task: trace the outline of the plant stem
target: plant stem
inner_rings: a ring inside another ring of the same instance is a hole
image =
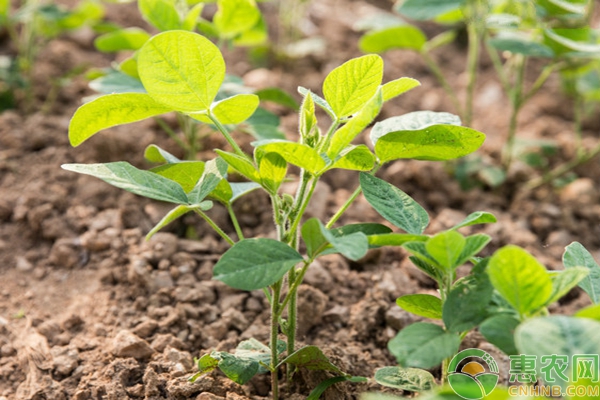
[[[230,203],[229,202],[226,206],[226,207],[231,219],[236,231],[239,240],[243,240],[244,236],[241,228],[239,224],[238,220],[232,207]]]
[[[155,122],[168,134],[170,138],[174,140],[178,145],[188,153],[189,151],[189,146],[183,141],[178,137],[177,133],[173,131],[163,119],[159,117],[154,117]]]
[[[231,245],[233,246],[235,243],[222,229],[218,227],[218,226],[210,217],[201,211],[196,209],[196,213],[202,217],[221,237]]]
[[[523,55],[517,54],[514,59],[514,66],[516,79],[510,94],[511,108],[511,113],[507,140],[503,156],[503,162],[504,170],[508,171],[511,165],[513,157],[516,134],[518,123],[518,115],[523,103],[523,85],[525,69],[525,59]]]
[[[278,360],[277,345],[279,329],[280,307],[280,300],[282,281],[281,279],[272,286],[271,316],[270,337],[271,359],[271,383],[273,400],[278,400],[279,398],[278,371],[277,370]]]
[[[238,155],[247,159],[248,157],[241,149],[237,143],[234,140],[231,135],[226,128],[222,125],[218,119],[209,112],[208,116],[222,134],[233,149]]]
[[[426,51],[419,52],[423,59],[438,81],[448,96],[449,96],[452,103],[456,110],[457,114],[464,118],[464,114],[463,109],[454,90],[453,90],[438,64],[434,60]]]
[[[474,19],[467,24],[468,36],[467,74],[468,78],[466,98],[464,114],[465,122],[464,122],[466,126],[470,126],[472,121],[473,111],[473,103],[479,58],[480,40],[481,40],[480,33],[481,31],[480,24],[475,17]]]
[[[287,341],[287,355],[291,355],[295,350],[295,344],[297,324],[297,286],[295,286],[297,279],[298,281],[295,266],[288,273],[288,294],[289,302],[287,305],[288,316],[287,320],[288,322],[286,331]],[[286,377],[289,383],[291,381],[292,369],[290,365],[287,365],[286,370]],[[282,304],[282,309],[285,308]]]

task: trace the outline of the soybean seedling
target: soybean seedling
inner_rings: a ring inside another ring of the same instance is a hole
[[[410,197],[373,176],[382,165],[397,159],[448,160],[469,154],[481,146],[485,135],[472,129],[460,126],[458,118],[447,113],[417,112],[377,122],[370,133],[374,152],[364,145],[352,145],[353,140],[373,122],[385,102],[419,85],[415,79],[401,78],[382,84],[383,60],[375,54],[350,60],[327,74],[322,89],[322,97],[305,88],[299,88],[304,100],[300,109],[298,141],[268,140],[254,143],[253,155],[246,153],[234,139],[225,125],[240,123],[253,114],[260,100],[256,94],[239,94],[220,100],[215,100],[225,78],[225,63],[218,48],[206,38],[191,32],[178,30],[158,34],[144,44],[137,54],[138,71],[145,93],[119,93],[102,96],[80,107],[71,120],[69,134],[70,142],[76,147],[102,129],[176,111],[194,119],[213,124],[226,139],[229,149],[216,149],[217,157],[208,161],[183,162],[156,146],[147,149],[146,157],[164,164],[148,171],[139,169],[126,162],[99,164],[66,164],[63,168],[102,179],[113,185],[145,197],[174,204],[174,208],[149,232],[150,236],[172,221],[189,212],[198,213],[230,246],[214,267],[214,278],[240,290],[264,290],[271,307],[270,340],[266,345],[254,340],[242,342],[235,353],[209,352],[198,359],[199,375],[217,368],[241,385],[258,373],[271,372],[272,398],[279,399],[279,371],[285,364],[288,378],[299,368],[326,370],[339,376],[314,390],[318,393],[329,384],[342,380],[358,380],[337,369],[316,346],[296,347],[297,291],[312,261],[325,254],[338,253],[356,261],[366,254],[370,246],[403,243],[423,233],[422,213],[416,215]],[[319,180],[327,171],[338,168],[362,172],[361,185],[326,223],[314,219],[304,220],[304,215]],[[276,238],[246,238],[232,206],[233,201],[241,201],[245,192],[260,188],[270,198]],[[381,210],[393,210],[401,219],[394,223],[407,233],[392,233],[390,228],[380,224],[368,223],[332,227],[362,191],[368,196],[374,193],[384,196]],[[207,213],[216,201],[228,210],[235,227],[236,238],[217,226]],[[299,168],[298,189],[294,196],[279,193],[283,180],[296,179],[287,172],[289,163]],[[321,131],[315,107],[321,107],[331,120],[328,130]],[[227,181],[228,169],[246,178],[247,182],[235,183]],[[306,249],[305,255],[299,252],[302,240]]]

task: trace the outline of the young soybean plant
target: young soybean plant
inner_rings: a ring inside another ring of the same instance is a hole
[[[309,266],[321,255],[339,253],[355,261],[363,257],[371,246],[398,245],[420,236],[425,226],[423,219],[428,217],[414,207],[415,202],[396,188],[372,176],[383,164],[398,159],[447,160],[463,156],[478,149],[484,140],[483,133],[460,126],[457,118],[447,113],[417,112],[379,122],[371,132],[374,154],[367,146],[350,144],[378,115],[383,103],[419,85],[415,79],[401,78],[382,85],[383,61],[378,55],[369,55],[351,60],[332,71],[324,80],[322,97],[304,88],[298,89],[304,97],[300,111],[298,141],[270,140],[255,142],[253,155],[245,154],[224,125],[242,122],[253,113],[259,102],[255,94],[240,94],[214,101],[225,77],[225,63],[217,47],[204,37],[187,31],[167,31],[148,40],[138,52],[138,71],[146,93],[125,93],[106,95],[80,107],[71,120],[69,136],[72,145],[78,145],[102,129],[174,111],[214,125],[224,136],[230,147],[229,151],[217,149],[218,158],[208,161],[183,162],[154,145],[147,149],[146,158],[164,164],[148,171],[136,168],[126,162],[87,165],[77,164],[62,165],[65,169],[97,177],[113,185],[146,197],[175,204],[174,208],[151,231],[148,236],[182,215],[193,211],[209,223],[231,246],[214,267],[214,278],[240,290],[264,290],[271,307],[270,342],[266,345],[252,339],[241,343],[235,353],[211,352],[198,359],[199,374],[218,368],[235,382],[243,384],[260,372],[270,372],[272,377],[272,398],[279,399],[278,371],[285,365],[289,379],[296,368],[326,370],[338,375],[315,388],[312,398],[316,398],[329,385],[341,380],[358,380],[338,370],[314,345],[296,349],[297,291]],[[304,221],[303,217],[320,178],[328,171],[335,168],[362,171],[361,185],[326,224],[314,218]],[[257,188],[264,190],[270,197],[277,238],[245,238],[231,204],[248,191]],[[362,188],[368,196],[376,194],[382,199],[382,209],[395,211],[398,217],[409,222],[395,224],[407,233],[392,233],[390,228],[380,224],[368,223],[331,228],[360,193]],[[236,230],[237,241],[216,225],[206,212],[213,206],[213,200],[222,203],[228,210]],[[279,193],[280,184],[288,177],[288,163],[299,167],[299,186],[295,196]],[[322,132],[315,111],[316,106],[321,107],[331,119],[329,128]],[[246,183],[229,183],[226,178],[229,169],[248,179]],[[299,252],[301,239],[306,247],[306,255]]]

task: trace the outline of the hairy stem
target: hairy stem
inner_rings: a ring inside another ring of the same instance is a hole
[[[273,400],[279,400],[279,395],[278,372],[277,367],[279,363],[278,358],[277,345],[279,329],[280,307],[280,300],[282,281],[281,279],[272,286],[271,313],[270,336],[271,361],[270,365],[271,369],[271,380],[272,396]]]
[[[216,117],[209,113],[208,116],[218,129],[223,135],[232,148],[238,155],[247,159],[248,157],[242,150],[232,137],[228,130],[224,127]]]
[[[221,237],[231,245],[233,246],[235,243],[214,221],[207,215],[203,212],[199,210],[195,209],[196,213],[202,217]]]

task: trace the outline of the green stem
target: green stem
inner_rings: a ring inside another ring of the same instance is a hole
[[[226,206],[228,212],[235,228],[239,240],[244,240],[244,236],[241,228],[239,224],[238,220],[232,207],[230,203],[229,202]]]
[[[202,217],[221,237],[231,245],[233,246],[235,243],[222,229],[218,227],[218,226],[210,217],[201,211],[196,209],[196,213]]]
[[[466,126],[470,126],[472,121],[473,111],[473,102],[475,90],[480,53],[481,31],[482,33],[481,24],[476,11],[474,19],[467,24],[468,36],[467,74],[468,78],[464,117]]]
[[[238,155],[247,159],[248,157],[234,140],[231,135],[226,128],[222,125],[218,119],[209,112],[208,116],[222,134],[233,149]]]
[[[300,223],[316,187],[318,179],[314,178],[310,186],[308,193],[305,195],[303,200],[297,213],[296,212],[288,233],[288,238],[293,238],[291,237],[297,234],[297,230]]]
[[[325,136],[325,138],[320,144],[317,149],[317,152],[320,153],[325,152],[328,148],[334,133],[340,125],[340,121],[336,118],[332,123],[327,132]]]
[[[278,372],[277,367],[279,363],[278,358],[277,345],[279,329],[280,307],[280,300],[282,281],[281,279],[272,286],[271,317],[270,334],[271,364],[270,362],[271,372],[271,383],[273,400],[279,400]]]
[[[525,68],[525,58],[521,55],[515,55],[514,64],[516,79],[510,94],[511,106],[511,113],[508,133],[506,145],[504,150],[503,159],[504,170],[509,171],[513,158],[514,147],[518,123],[518,115],[523,103],[523,87]]]
[[[295,284],[297,280],[297,276],[295,266],[288,273],[288,294],[291,294],[291,297],[287,296],[285,297],[289,299],[289,304],[287,304],[287,308],[288,316],[287,320],[288,322],[286,331],[287,343],[287,355],[291,355],[295,350],[295,346],[297,322],[297,288]],[[289,383],[291,381],[293,369],[291,365],[288,365],[286,369],[286,377]],[[282,309],[285,309],[286,306],[282,304]]]
[[[464,118],[464,114],[463,109],[454,90],[453,90],[438,64],[434,60],[427,52],[423,51],[420,54],[430,70],[431,70],[446,93],[449,96],[452,103],[456,110],[457,114]]]
[[[154,117],[155,122],[168,134],[170,138],[174,140],[177,144],[179,146],[187,152],[185,153],[189,153],[189,146],[183,141],[178,137],[177,133],[173,131],[163,119],[159,117]]]

